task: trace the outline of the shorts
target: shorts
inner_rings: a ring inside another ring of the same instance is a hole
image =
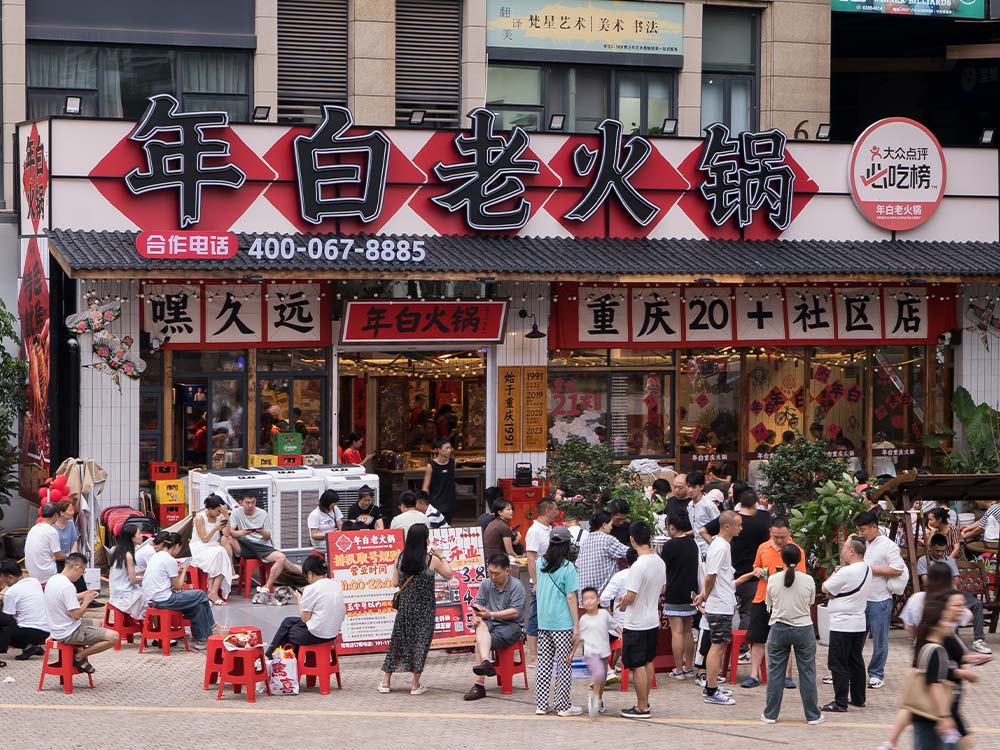
[[[636,669],[654,661],[656,655],[657,645],[660,629],[655,628],[647,630],[623,630],[622,665],[629,669]]]
[[[749,643],[756,644],[766,644],[769,635],[770,629],[769,621],[770,615],[764,602],[759,602],[752,605],[746,639]]]
[[[249,541],[242,537],[237,539],[239,545],[241,550],[241,556],[252,559],[263,560],[276,551],[275,548],[267,544]]]
[[[527,625],[525,629],[526,634],[530,636],[537,636],[538,632],[537,603],[536,596],[532,592],[528,608],[529,610]]]
[[[69,636],[61,641],[68,645],[84,647],[95,645],[106,640],[117,640],[117,636],[114,632],[88,622],[81,622],[78,628]]]
[[[689,604],[665,603],[663,606],[663,615],[670,617],[694,617],[697,611],[693,605]]]
[[[591,678],[591,684],[603,684],[607,676],[608,664],[608,657],[584,655],[584,659],[587,664],[589,673]]]
[[[519,624],[514,621],[506,621],[486,620],[485,622],[491,634],[491,645],[494,650],[507,648],[522,641],[522,630]]]
[[[718,614],[706,613],[705,616],[708,622],[710,634],[710,641],[712,645],[725,644],[730,644],[732,641],[732,628],[733,614]]]

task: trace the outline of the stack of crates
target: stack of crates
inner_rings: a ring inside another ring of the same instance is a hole
[[[161,527],[166,527],[174,524],[186,517],[188,512],[185,493],[185,481],[177,479],[177,466],[175,462],[151,462],[149,468],[149,474],[154,486],[154,495],[157,507],[157,513],[158,521]]]
[[[250,454],[249,459],[249,464],[250,468],[257,468],[274,467],[278,466],[278,457],[273,454]]]
[[[274,436],[272,449],[276,455],[277,461],[277,466],[282,467],[303,465],[302,446],[302,435],[296,431],[289,433],[279,433]]]

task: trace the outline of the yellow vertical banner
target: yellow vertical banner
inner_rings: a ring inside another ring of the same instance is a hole
[[[523,451],[528,452],[544,452],[547,448],[547,367],[524,367],[523,432]]]
[[[523,380],[521,367],[498,367],[498,410],[499,416],[497,441],[498,445],[497,452],[517,452],[521,450],[522,440],[522,406]]]

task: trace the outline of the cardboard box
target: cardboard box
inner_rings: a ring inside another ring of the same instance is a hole
[[[158,506],[158,519],[161,527],[168,527],[180,521],[186,517],[187,513],[187,508],[185,503],[160,503]]]
[[[294,466],[303,466],[303,458],[301,454],[297,455],[281,455],[277,456],[279,467]]]
[[[251,468],[272,467],[277,466],[277,456],[273,454],[251,454],[249,464]]]
[[[275,454],[280,455],[297,455],[302,453],[302,435],[296,431],[289,433],[279,433],[274,435],[272,448]]]
[[[155,495],[155,499],[160,505],[167,504],[185,504],[186,499],[185,492],[185,484],[183,480],[171,479],[173,480],[159,480],[154,483]]]
[[[148,465],[148,473],[150,481],[178,479],[177,462],[165,462],[151,461]]]

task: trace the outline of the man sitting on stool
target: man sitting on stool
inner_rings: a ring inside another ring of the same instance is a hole
[[[273,593],[276,581],[285,569],[297,575],[302,576],[302,568],[298,565],[287,561],[286,556],[271,545],[272,534],[270,517],[266,512],[256,507],[256,497],[248,494],[240,500],[239,507],[233,511],[230,518],[231,536],[235,538],[239,544],[242,557],[257,559],[271,565],[271,571],[264,585],[258,588],[258,592]]]
[[[90,603],[95,599],[99,592],[92,589],[78,595],[75,584],[84,574],[87,563],[86,557],[80,553],[71,553],[66,556],[64,570],[48,579],[44,593],[44,597],[50,630],[50,637],[62,643],[79,648],[73,656],[73,665],[82,672],[91,674],[96,670],[89,662],[89,656],[113,648],[119,640],[118,634],[114,631],[82,621]]]
[[[49,628],[42,587],[37,579],[23,576],[20,566],[15,561],[7,560],[0,564],[0,582],[6,587],[0,594],[3,605],[3,611],[0,615],[0,655],[5,654],[11,645],[22,649],[22,653],[14,658],[21,661],[43,653],[42,645],[49,636]]]
[[[521,582],[509,575],[509,556],[502,554],[493,554],[487,562],[488,579],[482,582],[472,607],[474,611],[472,622],[476,635],[476,651],[477,663],[472,670],[477,676],[474,684],[462,699],[469,701],[484,698],[486,694],[485,679],[497,675],[490,658],[492,650],[504,649],[519,643],[523,639],[524,611],[526,595]]]

